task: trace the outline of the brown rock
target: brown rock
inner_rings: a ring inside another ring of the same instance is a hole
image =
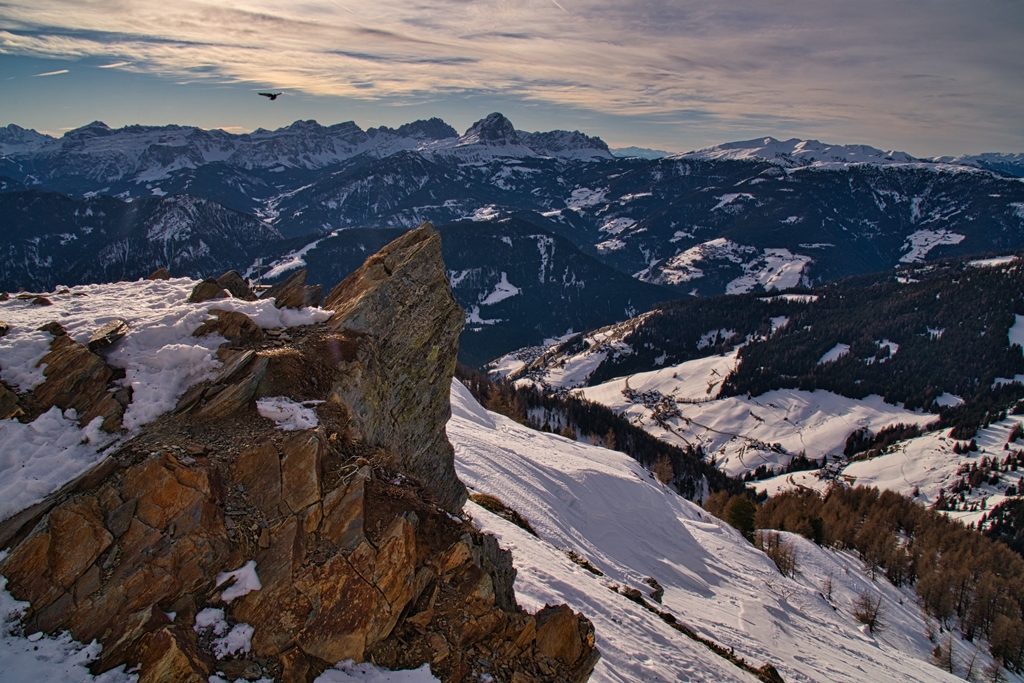
[[[115,319],[103,325],[91,335],[86,345],[90,351],[97,351],[111,346],[125,336],[129,330],[127,322],[119,319]]]
[[[133,498],[116,508],[107,515],[106,521],[106,525],[114,538],[120,538],[127,531],[134,516],[137,504],[137,500]]]
[[[255,557],[263,589],[248,594],[235,604],[234,615],[238,620],[251,624],[254,628],[252,643],[253,651],[257,656],[271,656],[280,653],[293,645],[297,633],[306,623],[314,605],[293,586],[293,575],[303,563],[305,552],[304,542],[305,536],[294,517],[288,517],[284,522],[270,528],[270,547],[258,552]]]
[[[196,285],[195,285],[188,299],[188,303],[198,303],[214,299],[225,298],[229,294],[212,278],[207,278]]]
[[[281,500],[281,470],[280,457],[277,448],[269,438],[263,438],[252,446],[240,452],[233,466],[234,481],[243,486],[249,500],[264,512],[270,519],[278,516],[277,510]]]
[[[106,638],[98,661],[90,667],[95,673],[101,673],[123,664],[135,665],[139,658],[136,651],[140,639],[146,634],[171,624],[170,620],[159,607],[153,605],[113,624],[110,633]]]
[[[232,297],[248,301],[253,301],[257,299],[256,295],[252,291],[246,282],[236,270],[230,270],[217,279],[217,283],[224,289],[230,293]]]
[[[104,527],[97,503],[93,497],[79,496],[56,508],[50,514],[48,523],[50,535],[49,553],[50,557],[49,568],[53,580],[65,589],[70,588],[85,571],[113,541],[113,537]]]
[[[212,320],[208,320],[193,332],[193,336],[198,337],[215,333],[221,334],[227,340],[240,345],[263,342],[264,336],[262,329],[250,318],[243,313],[235,311],[227,311],[211,309],[210,313],[216,317]]]
[[[138,683],[206,683],[211,672],[210,667],[203,661],[195,647],[176,627],[166,626],[143,638],[142,651]]]
[[[46,332],[50,334],[54,337],[65,336],[66,332],[65,328],[56,321],[50,321],[39,327],[36,331]]]
[[[281,463],[282,497],[285,504],[294,514],[320,500],[321,486],[323,447],[319,432],[314,430],[306,430],[298,433],[282,442],[281,449],[282,454]]]
[[[280,654],[280,659],[282,666],[282,683],[306,683],[309,679],[310,664],[304,653],[298,647],[294,647]]]
[[[0,337],[6,336],[10,328],[8,324],[4,321],[0,320]],[[6,292],[5,295],[6,297]]]
[[[17,395],[5,386],[0,383],[0,420],[19,417],[26,413],[19,404]]]
[[[0,564],[0,574],[8,579],[10,592],[16,599],[30,601],[34,609],[42,609],[55,601],[64,591],[51,579],[49,569],[49,557],[50,535],[46,529],[45,525],[41,525],[36,531],[14,549]]]
[[[48,298],[41,296],[36,296],[31,300],[30,305],[41,306],[48,306],[53,304]]]
[[[415,517],[415,513],[407,513],[394,521],[379,543],[373,577],[373,582],[391,604],[396,607],[396,611],[401,611],[411,596],[417,558],[416,553],[415,527],[408,517]]]
[[[450,380],[454,371],[458,337],[466,318],[451,294],[440,249],[440,237],[428,222],[384,247],[330,292],[323,305],[335,311],[327,326],[343,335],[355,351],[340,354],[333,397],[351,410],[353,431],[370,445],[382,447],[395,454],[404,469],[426,484],[439,503],[452,513],[460,511],[468,495],[455,473],[453,450],[443,429],[450,415]]]
[[[536,614],[537,628],[536,644],[539,650],[546,656],[552,659],[559,658],[569,664],[574,664],[583,652],[582,642],[580,638],[577,615],[566,604],[557,606],[547,606]]]
[[[369,466],[363,466],[354,473],[346,486],[336,488],[326,495],[323,502],[323,520],[321,526],[322,536],[342,549],[353,549],[361,543],[364,538],[363,526],[364,512],[364,498],[365,484],[370,475]]]
[[[246,375],[234,383],[224,388],[214,395],[199,412],[200,416],[212,419],[221,418],[249,407],[253,400],[257,388],[266,370],[268,358],[260,356],[255,359]],[[209,389],[205,395],[209,396]]]
[[[163,530],[177,517],[187,510],[193,509],[211,494],[210,483],[203,469],[194,470],[182,466],[171,456],[165,453],[128,471],[122,486],[122,495],[130,499],[136,499],[135,517],[151,529]]]
[[[313,566],[299,574],[294,584],[316,608],[297,638],[297,642],[304,652],[327,662],[337,662],[346,659],[363,660],[369,628],[373,619],[389,611],[387,604],[379,598],[380,593],[355,572],[343,556],[336,555],[320,566]]]
[[[150,274],[146,279],[151,281],[156,280],[170,280],[170,275],[167,269],[163,267],[161,267]]]
[[[46,381],[35,389],[34,396],[41,410],[45,410],[52,406],[56,406],[63,410],[74,408],[80,417],[79,424],[84,426],[96,417],[104,417],[103,428],[108,431],[119,430],[123,407],[107,392],[107,386],[112,374],[102,359],[66,335],[56,336],[51,344],[49,353],[41,359],[40,365],[45,364],[44,374]]]
[[[318,305],[322,294],[322,285],[317,285],[310,287],[306,287],[306,270],[302,269],[297,271],[283,282],[273,285],[260,296],[261,299],[274,299],[276,308],[298,308]]]
[[[224,385],[232,383],[238,378],[247,370],[249,365],[257,356],[256,351],[248,350],[237,354],[225,363],[220,372],[212,382],[213,385]]]

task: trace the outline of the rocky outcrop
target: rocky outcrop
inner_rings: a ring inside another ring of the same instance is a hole
[[[46,380],[33,390],[30,399],[33,417],[55,406],[63,410],[74,409],[79,417],[79,424],[84,426],[97,417],[103,418],[102,429],[111,432],[120,431],[124,408],[108,390],[113,373],[104,360],[84,346],[70,338],[58,323],[52,322],[39,328],[54,335],[49,351],[38,363],[44,367],[43,374]]]
[[[199,303],[214,299],[224,298],[229,295],[225,290],[216,280],[212,278],[207,278],[195,285],[188,299],[189,303]]]
[[[68,630],[81,642],[97,639],[105,647],[92,669],[97,673],[122,664],[137,666],[140,681],[205,681],[211,674],[307,683],[336,661],[369,659],[394,669],[428,664],[442,681],[478,680],[486,674],[499,681],[585,681],[598,658],[591,622],[562,605],[529,616],[516,605],[512,556],[457,515],[465,494],[452,469],[452,451],[444,435],[450,381],[462,315],[448,291],[436,233],[426,225],[391,244],[330,295],[336,315],[327,323],[291,329],[271,341],[234,341],[221,348],[221,374],[187,392],[174,411],[151,424],[97,468],[38,505],[0,524],[0,542],[11,549],[0,565],[13,597],[31,602],[24,628],[52,632]],[[258,414],[254,402],[268,395],[313,402],[319,425],[286,433]],[[252,628],[251,649],[225,655],[209,632],[193,628],[205,608],[222,609],[229,627],[245,624]],[[251,566],[259,577],[241,589],[222,573]],[[73,339],[56,336],[50,353],[72,353]]]
[[[227,311],[214,309],[209,312],[215,317],[203,323],[193,334],[197,337],[215,333],[221,335],[234,344],[242,346],[258,344],[264,340],[263,330],[250,318],[246,314],[236,311]]]
[[[170,275],[167,269],[163,267],[161,267],[150,274],[146,279],[149,280],[170,280]]]
[[[322,285],[306,286],[306,270],[302,269],[297,271],[285,280],[271,287],[261,295],[260,299],[273,299],[277,308],[299,308],[318,305],[322,295]]]
[[[448,380],[455,370],[458,337],[466,318],[451,294],[443,264],[440,236],[428,222],[383,248],[337,286],[326,297],[324,307],[335,311],[327,326],[342,338],[337,349],[341,359],[332,396],[350,408],[355,435],[371,444],[383,447],[396,454],[403,468],[425,483],[442,506],[455,513],[466,502],[467,492],[454,472],[454,454],[443,428],[451,414]]]
[[[89,350],[94,352],[100,350],[106,349],[114,344],[125,336],[128,331],[128,324],[124,320],[116,319],[105,324],[92,334],[87,342],[87,346]]]
[[[254,301],[258,297],[253,293],[248,284],[236,270],[230,270],[217,279],[217,283],[224,289],[230,293],[232,297],[248,301]]]

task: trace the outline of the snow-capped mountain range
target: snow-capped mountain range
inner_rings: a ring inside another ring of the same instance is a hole
[[[673,156],[684,159],[731,160],[763,160],[787,169],[808,168],[826,169],[847,167],[851,165],[900,166],[971,168],[986,170],[1014,177],[1024,177],[1024,154],[1002,153],[985,153],[976,155],[943,156],[927,158],[919,158],[902,151],[880,149],[866,145],[838,145],[794,138],[782,141],[771,137],[721,144]]]
[[[863,146],[765,138],[655,159],[613,157],[605,142],[578,132],[523,133],[501,114],[492,113],[461,134],[439,119],[364,130],[352,122],[326,126],[303,120],[275,131],[259,130],[243,135],[179,126],[131,126],[115,130],[97,122],[55,138],[11,125],[0,129],[0,199],[6,228],[0,246],[9,257],[0,268],[0,289],[49,288],[83,276],[91,280],[114,277],[113,271],[70,262],[103,260],[125,233],[148,236],[161,211],[173,213],[183,235],[203,232],[168,199],[179,194],[200,198],[256,236],[259,249],[236,249],[233,262],[201,260],[202,247],[166,249],[167,239],[122,251],[120,277],[138,277],[165,266],[175,275],[208,275],[207,268],[249,270],[256,256],[275,264],[326,236],[349,253],[367,240],[349,233],[354,229],[408,229],[428,220],[437,225],[461,223],[500,234],[510,217],[529,223],[533,234],[566,240],[559,254],[573,250],[617,275],[574,280],[598,301],[617,288],[621,275],[651,286],[646,301],[678,296],[773,291],[940,258],[1024,247],[1024,186],[1014,172],[1020,155],[987,155],[927,160]],[[504,346],[495,355],[586,327],[621,321],[631,306],[615,306],[615,316],[537,325],[488,312],[484,302],[505,271],[512,286],[522,287],[494,248],[462,244],[459,270],[481,268],[490,273],[470,296],[459,294],[472,331],[497,318],[517,326]],[[90,224],[90,202],[119,202],[127,208],[104,211],[122,216],[118,234]],[[572,282],[572,271],[558,275]]]

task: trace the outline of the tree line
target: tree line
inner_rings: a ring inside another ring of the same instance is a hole
[[[557,433],[572,439],[584,439],[594,444],[625,453],[655,474],[661,482],[671,486],[682,496],[691,499],[703,497],[706,485],[709,491],[727,491],[734,495],[743,491],[743,483],[730,477],[706,461],[704,451],[697,445],[682,449],[658,439],[605,406],[571,395],[548,394],[533,386],[520,386],[492,379],[482,372],[460,365],[456,369],[456,376],[483,406],[539,431]]]
[[[926,612],[947,628],[957,627],[965,640],[987,639],[992,655],[1011,671],[1024,671],[1024,558],[1009,547],[894,492],[863,487],[849,488],[833,486],[824,496],[810,490],[790,491],[774,496],[759,506],[747,496],[717,493],[704,506],[752,538],[757,529],[783,530],[798,533],[826,548],[857,551],[873,578],[883,575],[896,586],[913,586]],[[1024,509],[1017,505],[1010,514],[1024,514]]]

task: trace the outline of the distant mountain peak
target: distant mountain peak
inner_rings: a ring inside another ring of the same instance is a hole
[[[919,163],[923,162],[905,152],[892,150],[886,151],[866,145],[835,145],[812,139],[791,138],[783,141],[767,136],[762,138],[730,142],[689,152],[677,156],[681,158],[716,160],[741,159],[760,159],[788,168],[833,166],[839,164],[868,164],[881,165]]]
[[[518,144],[517,132],[510,120],[500,113],[494,112],[473,124],[462,137],[463,144],[483,143],[492,145],[497,144]]]

